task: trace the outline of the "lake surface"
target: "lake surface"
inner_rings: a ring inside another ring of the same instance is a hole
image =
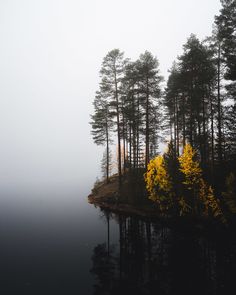
[[[236,275],[236,245],[234,235],[222,233],[215,235],[201,235],[185,230],[175,229],[148,221],[144,221],[135,217],[123,216],[104,212],[87,203],[87,198],[90,188],[86,188],[35,190],[23,192],[2,192],[0,200],[0,294],[8,295],[23,294],[79,294],[83,295],[92,294],[231,294],[229,290],[234,286]]]

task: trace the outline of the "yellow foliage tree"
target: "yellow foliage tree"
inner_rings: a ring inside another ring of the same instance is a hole
[[[169,209],[172,203],[172,196],[173,198],[172,189],[172,185],[171,180],[166,168],[165,163],[163,156],[160,156],[160,155],[150,161],[147,168],[147,171],[144,176],[146,184],[146,187],[149,194],[149,198],[154,201],[157,202],[161,211],[165,211]]]
[[[176,208],[178,207],[180,215],[195,214],[198,216],[212,216],[226,223],[226,221],[220,206],[219,202],[215,196],[212,187],[205,182],[202,176],[202,170],[199,163],[195,158],[196,156],[196,152],[189,143],[184,147],[183,154],[178,158],[179,162],[179,170],[182,172],[183,180],[179,180],[178,190],[175,193],[173,179],[173,172],[167,172],[171,171],[168,167],[168,162],[165,157],[161,156],[160,155],[150,161],[147,168],[147,171],[144,176],[147,190],[149,194],[149,198],[158,204],[161,212],[166,212],[178,202]]]
[[[207,216],[212,215],[213,217],[221,219],[221,221],[225,223],[226,221],[220,206],[219,202],[216,198],[214,194],[214,192],[211,186],[209,186],[201,177],[199,185],[199,196],[203,210],[203,215]]]
[[[220,206],[219,202],[215,196],[212,187],[207,184],[204,180],[202,176],[202,169],[200,168],[199,161],[195,160],[196,152],[189,143],[184,148],[183,154],[179,157],[180,169],[184,176],[184,180],[183,184],[187,186],[188,190],[191,190],[192,200],[192,205],[196,215],[197,214],[208,216],[210,215],[221,220],[224,224],[226,221]],[[186,207],[186,205],[183,201],[184,206],[181,207]],[[184,211],[184,208],[180,208]]]
[[[185,178],[183,184],[185,184],[191,189],[195,184],[199,183],[200,180],[202,175],[202,170],[199,165],[198,161],[194,160],[195,156],[196,156],[196,152],[192,147],[190,144],[186,144],[184,148],[183,153],[179,158],[180,167],[180,171],[184,174]]]
[[[199,208],[199,201],[196,194],[197,192],[197,188],[199,185],[202,175],[202,170],[200,167],[199,163],[196,159],[195,161],[196,156],[196,152],[192,147],[190,144],[186,144],[183,151],[182,155],[178,158],[179,162],[180,168],[179,168],[182,173],[184,177],[183,184],[186,189],[187,187],[187,193],[186,191],[182,199],[184,202],[180,203],[180,210],[184,212],[183,213],[184,215],[185,211],[182,204],[184,204],[188,205],[191,210],[189,208],[189,212],[192,211],[196,214],[198,214]]]

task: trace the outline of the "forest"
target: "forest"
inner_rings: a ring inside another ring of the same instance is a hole
[[[104,179],[108,184],[111,174],[115,172],[112,157],[115,142],[115,152],[117,176],[120,190],[128,174],[135,178],[137,183],[142,178],[146,187],[146,192],[143,197],[153,201],[160,215],[175,215],[179,216],[188,215],[206,217],[214,217],[226,223],[229,218],[233,219],[236,213],[236,0],[221,0],[222,6],[219,15],[215,16],[212,34],[203,40],[199,40],[197,36],[192,34],[183,46],[183,52],[172,64],[166,84],[160,72],[158,59],[149,50],[142,53],[136,61],[126,58],[123,52],[118,49],[110,50],[103,60],[100,72],[100,83],[94,99],[94,112],[91,116],[92,137],[95,143],[105,147],[102,165]],[[163,148],[163,142],[166,147],[165,152],[160,152]]]

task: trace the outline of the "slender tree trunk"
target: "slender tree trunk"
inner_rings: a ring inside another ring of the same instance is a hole
[[[214,152],[215,154],[214,147],[214,116],[213,107],[212,96],[210,93],[210,113],[211,129],[211,173],[212,183],[214,183],[214,171],[215,161],[215,157]]]
[[[176,155],[176,141],[177,143],[176,138],[176,101],[174,100],[176,100],[174,96],[173,107],[174,105],[174,113],[173,111],[174,119],[174,149]]]
[[[207,149],[207,144],[206,127],[206,123],[205,106],[205,102],[204,97],[203,95],[202,102],[202,113],[203,119],[202,117],[203,125],[203,136],[202,134],[203,140],[202,148],[203,158],[203,167],[206,168],[207,160],[207,151],[206,153]]]
[[[180,142],[179,133],[179,116],[178,105],[178,101],[176,97],[176,134],[177,136],[176,149],[177,156],[179,156],[179,140]]]
[[[116,72],[115,73],[115,95],[116,103],[117,121],[117,130],[118,148],[118,170],[119,184],[119,188],[121,188],[122,182],[122,176],[121,159],[121,144],[120,127],[120,122],[119,113],[120,115],[119,108],[118,91],[118,87],[117,83]]]
[[[186,144],[186,131],[185,116],[185,97],[183,97],[183,106],[182,115],[183,131],[183,148]]]
[[[135,122],[135,118],[133,117],[132,120],[132,139],[133,151],[132,155],[133,153],[133,162],[131,166],[134,168],[136,168],[136,140],[135,136],[136,138]],[[134,100],[134,96],[132,93],[132,110],[133,116],[134,116],[136,116]]]
[[[106,120],[106,156],[107,154],[106,159],[107,157],[106,162],[106,182],[109,183],[109,169],[110,163],[109,159],[110,161],[109,156],[109,138],[108,127],[108,123]]]
[[[126,164],[126,160],[125,156],[126,152],[125,137],[125,122],[124,113],[122,110],[122,114],[123,120],[122,125],[123,141],[123,170],[125,174]]]
[[[129,140],[130,138],[129,147],[130,161],[130,167],[132,167],[132,135],[131,131],[132,133],[131,127],[131,123],[130,121],[129,130]]]
[[[149,161],[149,82],[147,77],[146,82],[146,142],[145,159],[145,167],[147,170],[147,168]]]
[[[202,141],[201,126],[200,119],[198,116],[197,123],[198,129],[199,145],[199,149],[201,157],[201,162],[205,163],[204,162],[204,157],[203,152]]]
[[[140,118],[140,101],[139,94],[138,92],[138,96],[137,100],[138,98],[137,104],[138,102],[137,111],[138,112],[137,116],[138,120],[137,118],[137,136],[136,134],[137,139],[136,150],[137,148],[136,161],[136,166],[139,167],[139,134]],[[139,85],[138,86],[139,88]]]
[[[192,107],[193,101],[193,81],[191,84],[191,88],[190,103],[190,121],[189,140],[192,147],[193,145],[193,105]]]
[[[221,94],[220,92],[221,88],[220,81],[221,63],[220,61],[221,57],[221,47],[219,43],[218,49],[217,68],[217,102],[218,120],[218,155],[220,166],[222,165],[222,126],[222,122],[221,105]]]
[[[170,122],[169,126],[170,132],[171,143],[173,141],[173,137],[172,126],[172,122],[171,113],[170,115],[170,119],[169,117]]]
[[[136,132],[135,128],[133,127],[132,131],[132,135],[133,149],[133,160],[132,167],[135,168],[136,168],[136,140],[135,136]]]

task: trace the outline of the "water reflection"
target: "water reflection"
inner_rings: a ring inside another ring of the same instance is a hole
[[[104,216],[107,226],[107,240],[103,243],[96,246],[93,251],[92,260],[93,265],[91,271],[97,281],[94,287],[94,294],[98,295],[103,294],[220,294],[231,294],[234,289],[234,284],[236,276],[236,240],[234,234],[220,230],[216,232],[199,230],[191,231],[190,227],[161,225],[155,222],[147,220],[142,220],[136,217],[130,217],[118,215],[103,211]],[[119,228],[119,242],[116,244],[110,244],[110,223],[111,219],[115,220]]]

